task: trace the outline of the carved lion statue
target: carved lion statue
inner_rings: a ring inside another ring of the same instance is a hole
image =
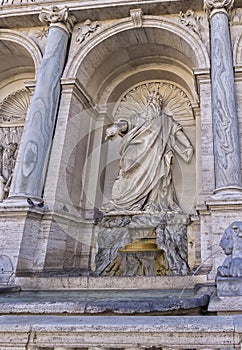
[[[224,251],[227,257],[224,261],[222,266],[219,266],[217,271],[219,276],[228,277],[242,277],[242,222],[236,221],[231,224],[225,231],[220,242],[220,245]]]

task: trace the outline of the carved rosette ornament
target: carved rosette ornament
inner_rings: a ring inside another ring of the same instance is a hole
[[[39,18],[41,22],[50,26],[57,26],[62,28],[68,32],[71,35],[72,31],[74,25],[76,21],[76,18],[72,15],[70,15],[68,7],[60,8],[54,6],[50,8],[42,8],[42,12],[40,13]]]
[[[204,9],[208,15],[210,17],[217,12],[223,12],[230,15],[232,9],[234,4],[234,0],[204,0]]]

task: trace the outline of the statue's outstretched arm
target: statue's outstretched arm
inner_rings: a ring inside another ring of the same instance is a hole
[[[116,122],[110,127],[106,130],[106,140],[108,139],[112,140],[116,138],[119,135],[125,134],[128,130],[128,123],[125,121],[119,121],[117,122]]]
[[[180,148],[175,141],[175,143],[173,146],[174,150],[188,163],[191,161],[193,154],[193,147],[190,142],[186,135],[184,134],[182,130],[178,130],[175,135],[175,139],[183,146],[184,146],[184,149]]]

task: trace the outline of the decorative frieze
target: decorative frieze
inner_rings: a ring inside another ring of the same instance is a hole
[[[91,21],[90,19],[87,19],[83,24],[78,27],[78,32],[76,36],[76,42],[80,43],[81,44],[85,39],[89,37],[91,33],[93,33],[98,29],[100,25],[99,22],[95,21]]]

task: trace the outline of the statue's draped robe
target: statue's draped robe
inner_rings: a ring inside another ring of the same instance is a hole
[[[180,147],[177,143],[175,135],[182,127],[170,117],[164,114],[156,113],[153,112],[129,118],[121,118],[128,123],[128,130],[123,136],[120,148],[120,172],[117,180],[115,181],[112,192],[112,201],[115,208],[118,209],[129,210],[142,209],[150,203],[155,204],[158,210],[171,208],[177,204],[172,181],[171,168],[174,144],[176,149]]]

